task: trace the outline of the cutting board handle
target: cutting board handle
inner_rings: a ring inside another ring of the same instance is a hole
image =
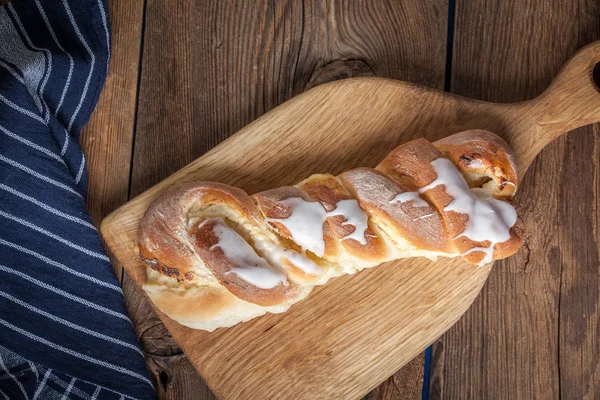
[[[514,124],[507,132],[507,140],[517,152],[522,175],[535,157],[544,147],[555,139],[579,127],[600,122],[600,41],[596,41],[584,47],[567,62],[548,88],[539,96],[530,101],[514,104],[512,110]]]
[[[600,40],[586,46],[567,62],[556,78],[545,92],[534,101],[539,117],[538,124],[547,128],[551,131],[567,132],[582,126],[600,122]]]

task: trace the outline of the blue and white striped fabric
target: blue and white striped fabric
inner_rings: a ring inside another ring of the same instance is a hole
[[[7,6],[0,7],[0,399],[109,398],[153,398],[155,394],[131,323],[126,313],[121,289],[104,252],[98,234],[86,212],[85,202],[87,183],[85,160],[78,142],[79,135],[97,102],[108,68],[110,42],[107,9],[104,0],[14,0]]]

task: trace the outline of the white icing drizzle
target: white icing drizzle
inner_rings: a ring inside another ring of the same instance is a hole
[[[217,247],[221,248],[225,256],[238,266],[229,272],[233,273],[243,280],[261,289],[270,289],[275,287],[281,283],[285,286],[289,285],[285,271],[282,268],[270,265],[265,259],[261,258],[249,244],[236,232],[217,219],[217,222],[213,228],[213,232],[218,238],[218,242],[209,249],[212,250]]]
[[[394,197],[389,203],[392,204],[409,202],[413,202],[412,203],[414,207],[427,207],[430,205],[420,197],[418,192],[403,192]]]
[[[307,250],[320,257],[324,257],[325,243],[323,235],[323,225],[327,217],[342,215],[347,220],[341,225],[351,225],[355,227],[354,231],[340,240],[353,239],[364,245],[367,243],[365,233],[368,228],[368,218],[355,199],[340,200],[333,211],[327,212],[319,202],[311,202],[298,197],[291,197],[280,202],[291,209],[291,215],[286,219],[267,218],[267,222],[277,222],[283,224],[291,234],[291,239],[302,248],[303,252]],[[306,257],[295,253],[298,256],[285,256],[297,267],[308,273],[313,273],[319,267]]]
[[[489,241],[490,245],[485,248],[481,247],[473,248],[467,251],[463,255],[476,251],[481,251],[486,254],[479,265],[487,264],[493,260],[494,245],[510,240],[510,229],[517,220],[517,214],[514,208],[509,203],[485,196],[483,191],[471,191],[463,177],[449,160],[440,157],[431,163],[435,170],[437,177],[433,182],[419,190],[420,193],[444,184],[446,192],[454,198],[444,209],[444,211],[452,211],[468,215],[468,219],[465,230],[456,237],[466,237],[471,240],[478,242]]]
[[[479,159],[472,159],[468,166],[470,168],[484,168],[484,166],[483,162]]]
[[[358,203],[355,199],[340,200],[336,205],[336,208],[332,211],[326,213],[326,217],[342,215],[346,220],[342,225],[353,225],[355,229],[353,232],[345,236],[340,240],[353,239],[364,245],[367,243],[365,233],[368,228],[368,216],[363,212]]]
[[[290,250],[285,249],[282,253],[283,257],[289,260],[292,264],[300,269],[304,272],[308,274],[314,275],[318,275],[322,272],[322,268],[320,267],[310,259],[304,255]]]
[[[276,222],[280,223],[286,227],[290,233],[293,241],[301,247],[303,251],[309,250],[321,258],[324,254],[325,244],[323,237],[323,225],[326,219],[326,211],[319,202],[310,202],[298,197],[292,197],[279,202],[292,209],[291,215],[286,219],[267,218],[267,222]]]
[[[310,259],[304,255],[291,250],[284,249],[278,245],[269,240],[262,239],[254,241],[254,247],[268,259],[271,264],[278,265],[282,263],[281,258],[285,258],[291,262],[295,266],[307,274],[318,275],[322,272],[322,268],[315,263]]]

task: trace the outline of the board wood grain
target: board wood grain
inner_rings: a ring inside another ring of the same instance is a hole
[[[517,195],[521,214],[528,228],[526,247],[517,256],[496,263],[482,292],[464,317],[434,345],[430,391],[430,399],[560,399],[591,399],[600,397],[599,341],[600,313],[597,306],[600,283],[598,189],[600,182],[600,139],[598,125],[578,129],[549,145],[533,163]],[[451,84],[450,89],[453,93],[489,101],[508,102],[525,100],[541,94],[565,61],[584,45],[600,38],[600,2],[593,0],[521,1],[518,7],[505,1],[476,0],[467,2],[457,1]]]
[[[503,136],[516,152],[521,175],[544,146],[568,130],[600,120],[600,93],[592,79],[592,70],[600,60],[599,42],[586,47],[570,60],[548,90],[532,101],[514,104],[493,104],[467,99],[396,81],[371,78],[357,78],[319,86],[277,107],[198,159],[115,211],[103,221],[102,232],[109,245],[138,286],[145,281],[145,269],[138,257],[136,238],[140,220],[150,202],[165,188],[175,184],[199,180],[214,180],[238,186],[252,193],[281,185],[292,184],[313,173],[328,172],[335,174],[356,166],[373,166],[396,145],[417,137],[436,139],[469,128],[489,129]],[[477,268],[455,259],[433,262],[414,259],[394,262],[351,276],[340,277],[314,291],[308,299],[294,306],[285,314],[267,316],[230,328],[209,333],[185,328],[159,313],[161,318],[215,394],[223,398],[272,398],[277,396],[303,398],[355,398],[365,394],[420,352],[454,323],[470,305],[486,280],[490,267]],[[344,142],[344,151],[340,151],[339,140]]]

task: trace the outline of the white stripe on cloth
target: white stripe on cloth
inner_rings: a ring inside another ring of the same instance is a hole
[[[4,245],[12,248],[34,257],[51,265],[61,269],[73,275],[92,282],[99,285],[116,291],[121,293],[121,288],[116,285],[108,283],[80,272],[72,269],[65,265],[42,255],[32,250],[26,248],[14,243],[5,240],[0,238],[0,245]]]
[[[79,183],[83,174],[85,163],[85,157],[83,153],[82,154],[82,159],[79,170],[76,177],[75,182],[76,184],[80,184]]]
[[[100,385],[99,387],[98,385],[96,389],[92,395],[91,399],[94,400],[96,400],[97,399],[99,394],[100,394],[101,389]]]
[[[8,136],[26,145],[47,155],[55,159],[64,165],[66,165],[63,159],[58,155],[49,150],[30,141],[10,131],[1,125],[0,126],[0,131],[1,131]]]
[[[36,376],[36,380],[39,380],[39,374],[37,369],[34,363],[30,361],[27,361],[29,365],[31,370],[34,372]]]
[[[132,349],[142,356],[144,355],[142,351],[134,345],[101,333],[92,330],[76,324],[40,309],[17,298],[6,292],[0,291],[0,296],[29,310],[52,320],[73,329],[87,334],[96,338],[100,339]]]
[[[1,100],[10,107],[15,110],[45,125],[46,125],[47,122],[43,119],[34,113],[30,111],[19,106],[0,94],[0,100]]]
[[[74,66],[74,62],[71,55],[69,53],[65,53],[69,56],[70,60],[70,66],[69,71],[63,92],[62,92],[60,100],[56,108],[55,112],[55,116],[57,116],[60,109],[64,101],[67,92],[70,85],[71,80]]]
[[[48,378],[52,372],[52,369],[48,369],[36,391],[32,400],[36,400],[44,388]]]
[[[90,71],[84,85],[83,92],[78,105],[75,110],[72,116],[67,129],[70,133],[74,122],[81,108],[86,96],[93,73],[95,64],[95,56],[80,31],[78,27],[68,4],[67,0],[63,0],[63,4],[67,12],[70,21],[79,39],[85,48],[88,53],[90,57]]]
[[[87,227],[96,231],[96,229],[94,225],[80,218],[67,214],[33,198],[6,185],[0,183],[0,189],[4,190],[18,197],[28,201],[38,206],[43,209],[63,218]]]
[[[44,99],[44,90],[47,82],[51,74],[52,68],[52,58],[51,53],[48,49],[40,48],[36,47],[32,42],[27,33],[12,3],[9,2],[8,7],[12,13],[15,20],[23,36],[27,42],[30,47],[34,50],[40,51],[44,53],[46,60],[47,66],[45,74],[40,90],[40,94],[41,100],[46,110],[45,115],[44,123],[47,123],[49,119],[49,109]]]
[[[11,378],[11,377],[5,374],[0,370],[0,387],[2,387],[3,381],[12,379]],[[9,369],[10,371],[10,368]]]
[[[25,389],[19,380],[11,373],[9,369],[7,369],[2,358],[1,353],[0,355],[0,367],[17,385],[20,389],[26,399],[28,399],[29,398]]]
[[[6,272],[6,273],[18,276],[38,286],[60,295],[71,300],[87,306],[91,308],[130,322],[129,318],[123,314],[84,299],[69,293],[61,289],[55,287],[32,277],[19,271],[14,270],[0,264],[0,271]]]
[[[67,148],[69,144],[69,134],[67,130],[65,129],[64,128],[65,134],[65,138],[61,151],[61,156],[64,156],[67,150]]]
[[[0,160],[29,174],[48,183],[77,195],[79,198],[83,198],[82,195],[72,188],[66,185],[56,181],[48,177],[37,172],[26,166],[4,156],[0,154]]]
[[[73,58],[70,53],[66,52],[60,43],[47,17],[45,12],[40,4],[39,0],[35,0],[38,9],[53,39],[57,46],[62,52],[68,56],[70,65],[68,74],[66,82],[62,92],[60,100],[58,104],[54,113],[56,117],[62,105],[67,92],[69,87],[72,76],[74,66],[74,62]]]
[[[22,219],[0,210],[0,216],[11,220],[29,228],[45,235],[70,247],[90,256],[109,262],[110,260],[106,255],[89,250],[57,235],[44,229],[39,227],[28,221]]]
[[[0,389],[0,393],[6,400],[10,400],[10,398],[1,390]]]
[[[0,319],[0,324],[33,340],[43,344],[49,347],[75,357],[89,362],[136,378],[148,384],[153,388],[151,381],[144,376],[128,369],[86,355],[52,342],[25,330],[14,325],[4,319]]]
[[[67,400],[69,395],[71,392],[76,381],[76,378],[72,378],[69,384],[69,385],[63,394],[61,400]]]
[[[107,21],[106,12],[103,6],[102,0],[98,0],[97,2],[99,7],[102,21],[105,32],[106,38],[106,43],[108,55],[107,60],[106,70],[107,74],[108,74],[111,55],[110,38],[109,30]]]
[[[4,62],[0,60],[0,66],[4,67],[7,71],[13,75],[19,82],[25,85],[25,81],[24,80],[14,69]]]

